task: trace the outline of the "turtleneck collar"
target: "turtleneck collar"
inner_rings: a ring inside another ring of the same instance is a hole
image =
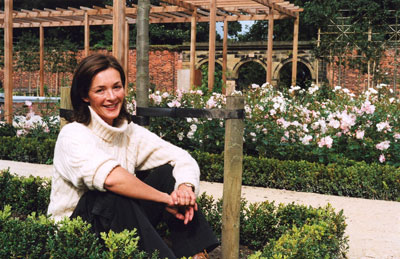
[[[88,126],[88,128],[92,130],[94,134],[106,141],[109,142],[113,141],[115,137],[119,136],[125,132],[128,128],[128,124],[126,120],[124,120],[116,127],[111,126],[104,121],[90,106],[88,106],[91,114],[91,120]]]

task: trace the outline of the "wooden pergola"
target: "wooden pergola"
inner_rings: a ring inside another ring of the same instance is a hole
[[[208,86],[211,91],[214,84],[215,56],[216,22],[224,22],[223,53],[223,79],[226,84],[227,44],[228,21],[246,21],[269,20],[267,55],[267,82],[271,82],[272,68],[273,26],[275,19],[294,19],[292,85],[296,83],[297,65],[297,53],[299,14],[303,9],[283,0],[161,0],[160,6],[151,6],[149,18],[149,23],[191,23],[190,82],[194,86],[195,63],[196,27],[197,22],[210,22],[209,47],[209,61]],[[44,96],[44,27],[84,26],[84,53],[88,56],[90,47],[89,40],[90,26],[99,25],[113,25],[113,53],[121,62],[126,70],[128,66],[128,24],[136,23],[138,7],[134,5],[127,7],[125,0],[113,0],[113,6],[97,7],[99,6],[61,9],[63,8],[37,10],[39,9],[13,11],[13,0],[5,0],[4,11],[0,11],[0,27],[4,28],[4,44],[5,56],[4,77],[5,99],[5,115],[8,123],[12,122],[12,91],[13,87],[12,70],[12,50],[13,28],[39,28],[40,42],[40,95]]]

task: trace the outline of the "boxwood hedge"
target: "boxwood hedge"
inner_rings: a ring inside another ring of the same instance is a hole
[[[400,169],[393,166],[374,163],[357,162],[352,160],[342,159],[335,163],[331,163],[327,165],[315,162],[282,160],[258,157],[244,156],[243,163],[243,184],[247,185],[316,193],[363,198],[400,201]],[[52,161],[55,143],[55,139],[44,139],[3,136],[0,140],[0,159],[37,163],[51,163]],[[198,162],[201,169],[201,180],[216,182],[222,182],[223,176],[223,154],[214,154],[198,151],[190,152]]]
[[[50,187],[51,183],[49,179],[36,177],[21,177],[13,175],[7,170],[2,170],[0,174],[0,248],[0,258],[146,258],[150,257],[137,248],[138,237],[134,231],[126,231],[119,233],[104,233],[99,237],[90,232],[90,227],[79,218],[72,220],[66,219],[60,222],[56,223],[45,215],[49,200]],[[292,204],[277,206],[270,202],[250,204],[243,200],[241,208],[240,243],[255,251],[260,250],[253,257],[280,258],[345,258],[348,247],[348,241],[345,235],[346,224],[343,212],[336,213],[331,206],[320,208],[315,208]],[[215,201],[212,197],[203,194],[198,197],[198,202],[208,221],[220,237],[221,231],[222,200]],[[157,258],[157,254],[152,254],[151,258]]]

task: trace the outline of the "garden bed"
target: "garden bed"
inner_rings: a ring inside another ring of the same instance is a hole
[[[83,256],[84,253],[99,256],[110,252],[97,241],[88,231],[88,227],[80,221],[66,221],[56,224],[42,215],[46,212],[50,190],[50,184],[49,180],[36,177],[16,177],[5,170],[0,173],[0,211],[0,233],[1,257],[20,256],[31,257],[38,253],[47,256],[65,253],[70,255],[74,253]],[[275,256],[290,256],[287,258],[320,258],[326,256],[343,259],[348,248],[344,231],[346,226],[342,212],[337,213],[329,206],[322,208],[315,208],[292,204],[278,206],[268,202],[248,204],[243,200],[241,208],[241,216],[240,237],[243,253],[250,253],[257,250],[260,255],[268,257]],[[215,201],[212,197],[203,194],[198,198],[198,202],[209,222],[220,238],[221,232],[222,200]],[[111,242],[134,242],[134,236],[124,232],[118,239],[112,238]],[[112,253],[119,253],[124,258],[123,252],[117,248]],[[12,210],[5,204],[13,204]],[[55,236],[55,230],[60,234]]]

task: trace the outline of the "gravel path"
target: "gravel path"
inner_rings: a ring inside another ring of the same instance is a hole
[[[346,233],[349,237],[349,258],[366,259],[374,258],[379,259],[400,259],[400,202],[395,202],[342,197],[309,193],[297,192],[265,188],[243,186],[242,191],[242,196],[249,202],[275,201],[275,204],[283,203],[285,204],[293,202],[314,207],[325,206],[329,203],[338,211],[343,210],[346,217],[347,228]],[[32,175],[44,177],[51,177],[52,165],[41,165],[10,161],[0,160],[0,170],[10,168],[10,172],[25,176]],[[218,183],[201,182],[201,192],[205,192],[217,199],[222,197],[222,184]]]

